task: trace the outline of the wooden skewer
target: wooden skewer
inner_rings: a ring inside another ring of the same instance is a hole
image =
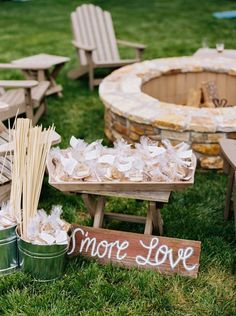
[[[15,217],[20,216],[20,232],[22,237],[26,239],[30,220],[36,215],[43,181],[46,164],[46,160],[52,143],[52,135],[55,129],[54,126],[46,130],[42,130],[42,126],[32,127],[31,121],[27,119],[18,119],[15,124],[15,128],[12,132],[14,154],[14,158],[12,166],[12,187],[10,199],[10,204]]]

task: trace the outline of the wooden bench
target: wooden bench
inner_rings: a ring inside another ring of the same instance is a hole
[[[222,156],[224,160],[224,170],[228,175],[228,180],[226,198],[224,212],[224,219],[226,220],[228,219],[230,214],[231,204],[233,203],[234,216],[235,226],[235,233],[236,231],[236,140],[226,139],[224,139],[220,141],[220,143]]]

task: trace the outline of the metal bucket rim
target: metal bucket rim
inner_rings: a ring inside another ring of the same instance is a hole
[[[3,231],[14,228],[15,226],[17,229],[18,224],[17,223],[13,225],[6,228],[1,229],[0,227],[0,232]]]

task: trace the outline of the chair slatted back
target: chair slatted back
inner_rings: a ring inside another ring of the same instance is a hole
[[[76,11],[71,14],[72,28],[74,36],[74,39],[81,43],[81,44],[96,47],[96,51],[93,51],[93,59],[95,63],[112,62],[120,60],[115,34],[112,21],[111,15],[108,11],[103,11],[100,7],[89,4],[88,5],[84,4],[76,9]],[[80,61],[83,66],[87,64],[86,56],[84,51],[80,49],[79,52]]]
[[[3,157],[0,157],[0,186],[11,180],[11,161],[9,156],[5,157],[1,156]],[[9,142],[9,133],[4,124],[0,121],[0,145],[5,144]],[[1,187],[0,189],[1,191]]]

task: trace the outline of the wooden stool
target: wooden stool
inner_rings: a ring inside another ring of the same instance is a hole
[[[100,192],[92,193],[85,190],[82,194],[82,198],[88,211],[90,215],[93,220],[93,227],[98,228],[102,228],[104,219],[113,219],[126,222],[130,222],[142,224],[145,224],[144,234],[150,235],[154,233],[155,234],[163,235],[163,222],[161,214],[161,209],[165,203],[169,202],[170,192],[117,192],[113,191],[105,192]],[[144,200],[148,201],[148,208],[146,217],[133,215],[123,214],[112,212],[104,212],[106,202],[105,197],[107,196],[112,196],[126,198],[131,198],[140,200]]]
[[[233,202],[234,217],[235,223],[235,233],[236,231],[236,140],[226,139],[224,139],[220,141],[220,143],[222,156],[224,159],[224,170],[228,175],[228,181],[226,197],[224,213],[224,219],[226,220],[229,218],[231,202]]]

